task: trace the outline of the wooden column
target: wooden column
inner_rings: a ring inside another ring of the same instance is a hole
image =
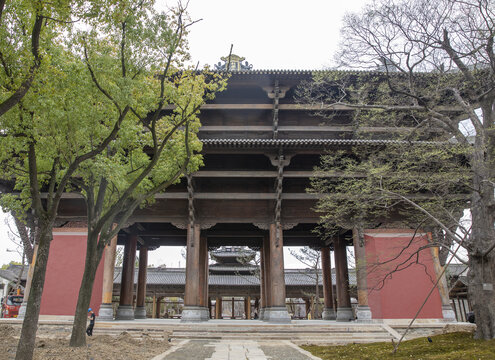
[[[273,222],[270,226],[269,253],[270,254],[269,261],[264,261],[269,264],[269,267],[270,290],[269,313],[268,317],[265,309],[265,319],[271,322],[282,323],[286,323],[290,322],[290,317],[288,313],[285,301],[286,297],[283,248],[283,233],[281,225],[277,225]]]
[[[212,317],[212,302],[211,297],[208,297],[208,313],[210,320]]]
[[[152,314],[152,318],[156,318],[156,304],[157,306],[156,298],[156,294],[154,294],[153,297]]]
[[[282,231],[281,227],[277,228],[275,224],[270,224],[270,262],[271,298],[270,305],[273,307],[285,307],[285,293],[286,295],[285,286],[284,269],[283,246]],[[277,240],[277,230],[279,238]]]
[[[323,280],[324,308],[322,315],[322,319],[327,320],[335,320],[336,316],[335,311],[333,305],[333,289],[331,273],[331,268],[330,247],[324,247],[320,249],[321,253],[321,259]]]
[[[117,237],[116,235],[105,248],[104,253],[104,265],[103,278],[102,299],[102,303],[99,312],[98,318],[101,320],[113,320],[113,309],[112,305],[113,289],[114,272],[116,255]]]
[[[231,302],[232,308],[232,312],[231,319],[235,319],[235,299],[236,298],[232,297],[232,304]]]
[[[248,296],[245,298],[246,304],[246,319],[249,320],[251,319],[251,298],[252,297]]]
[[[187,242],[186,269],[186,278],[184,302],[184,307],[181,319],[182,322],[192,322],[207,321],[209,318],[207,304],[207,289],[205,290],[205,285],[207,288],[207,277],[206,270],[208,266],[207,255],[207,249],[206,238],[201,236],[200,224],[188,225]]]
[[[348,273],[347,254],[345,240],[337,236],[334,240],[334,244],[336,268],[337,300],[338,305],[336,317],[337,321],[348,321],[354,318],[353,317],[350,299],[349,286]]]
[[[133,302],[134,276],[134,268],[137,244],[137,234],[133,232],[127,237],[124,249],[123,267],[122,270],[120,296],[119,306],[117,310],[116,319],[121,320],[133,320],[134,318]]]
[[[258,305],[259,306],[258,313],[258,317],[261,321],[263,319],[264,311],[265,305],[266,307],[265,290],[265,270],[264,249],[264,241],[260,249],[260,297]]]
[[[368,297],[367,274],[367,265],[365,247],[364,238],[362,238],[363,234],[360,235],[360,232],[358,228],[353,228],[353,237],[355,257],[356,277],[357,286],[358,304],[356,311],[357,320],[361,322],[369,322],[372,318],[371,310],[368,305]]]
[[[222,319],[222,299],[221,297],[217,297],[216,300],[215,311],[216,313],[215,318],[218,319]]]
[[[200,300],[199,305],[203,307],[207,307],[208,305],[208,255],[207,238],[200,235],[199,254],[200,258],[199,259],[199,296],[198,294]]]
[[[188,225],[187,243],[186,266],[186,280],[185,287],[184,306],[200,306],[200,275],[201,271],[200,256],[200,226],[196,224],[192,227]]]
[[[156,311],[155,316],[156,318],[160,318],[161,310],[161,305],[162,297],[158,297],[156,300]]]
[[[138,281],[135,314],[135,318],[144,319],[146,318],[146,310],[145,305],[147,273],[148,257],[148,248],[145,246],[141,246],[139,253],[139,264]]]
[[[264,255],[263,259],[264,269],[263,276],[264,282],[263,280],[264,287],[263,296],[264,294],[263,305],[265,310],[271,306],[271,273],[270,260],[271,256],[270,251],[270,237],[266,235],[263,239],[263,255]]]

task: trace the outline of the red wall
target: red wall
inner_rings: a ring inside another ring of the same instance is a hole
[[[414,231],[402,229],[375,229],[373,230],[365,230],[366,254],[368,272],[367,276],[368,286],[368,299],[373,318],[380,319],[396,319],[413,318],[433,286],[437,278],[430,249],[428,248],[420,251],[418,257],[414,253],[422,246],[427,245],[427,234],[418,232],[413,239]],[[442,318],[442,312],[440,294],[436,287],[417,318]],[[404,270],[393,272],[390,276],[386,276],[397,267]]]
[[[85,256],[86,252],[86,239],[87,229],[83,228],[60,228],[53,231],[54,236],[51,243],[44,288],[41,303],[40,315],[74,315],[80,286],[84,269]],[[102,258],[96,274],[90,305],[98,316],[98,313],[102,298],[103,268],[104,261]]]

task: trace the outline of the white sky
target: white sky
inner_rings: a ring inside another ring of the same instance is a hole
[[[190,38],[190,47],[193,63],[208,64],[212,66],[229,53],[231,44],[234,44],[233,53],[243,57],[257,69],[321,69],[331,66],[332,57],[338,46],[340,35],[341,20],[345,12],[358,11],[364,4],[365,0],[349,0],[342,2],[323,0],[307,0],[303,2],[294,0],[255,0],[245,1],[221,0],[190,0],[188,10],[193,20],[204,19],[191,27]],[[165,247],[150,253],[149,263],[154,265],[165,264],[170,267],[184,266],[185,262],[180,253],[180,248]],[[20,261],[20,256],[14,252],[8,252],[7,249],[14,249],[15,245],[9,239],[4,221],[5,215],[0,212],[0,265],[13,260]],[[296,260],[285,251],[285,264],[286,268],[302,267],[300,263]],[[157,0],[158,7],[165,8],[166,4],[175,4],[175,2]]]

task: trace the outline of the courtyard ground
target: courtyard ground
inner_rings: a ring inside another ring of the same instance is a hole
[[[35,348],[34,359],[38,360],[59,359],[82,360],[135,360],[150,359],[157,355],[166,351],[170,346],[167,338],[159,339],[144,338],[140,340],[135,339],[125,332],[117,336],[103,335],[94,336],[87,339],[87,346],[80,348],[72,348],[68,346],[70,333],[54,329],[54,333],[49,333],[45,331],[38,335]],[[11,360],[15,358],[15,350],[19,336],[19,329],[9,325],[0,324],[0,360]]]

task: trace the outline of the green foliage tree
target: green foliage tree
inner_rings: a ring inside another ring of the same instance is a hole
[[[340,202],[348,208],[332,217],[329,210],[337,207],[323,205],[320,209],[329,215],[323,221],[342,224],[348,215],[347,223],[376,221],[387,214],[405,212],[415,226],[435,225],[439,238],[449,241],[460,243],[466,248],[469,260],[469,294],[477,320],[476,338],[490,339],[495,337],[495,299],[490,288],[495,278],[494,179],[494,148],[495,60],[493,45],[495,31],[493,2],[488,0],[389,1],[385,0],[368,5],[360,14],[350,14],[345,18],[342,32],[345,39],[338,54],[340,66],[374,70],[370,72],[332,72],[316,76],[316,81],[303,92],[307,99],[311,98],[323,108],[330,109],[336,104],[345,105],[355,109],[353,120],[358,137],[372,139],[401,139],[405,141],[401,148],[399,143],[391,147],[383,146],[376,151],[365,150],[367,160],[337,160],[328,157],[323,159],[323,168],[348,170],[354,172],[346,186],[346,196],[354,192],[356,196]],[[466,227],[459,223],[459,202],[451,197],[468,191],[472,223]],[[428,139],[440,141],[427,147],[413,142]],[[471,133],[462,128],[462,119],[467,119]],[[458,147],[439,144],[447,140],[457,143]],[[330,182],[317,180],[315,189]],[[329,119],[333,119],[336,113],[327,113]]]
[[[82,165],[73,179],[74,188],[79,189],[86,203],[88,231],[85,269],[79,294],[70,346],[84,346],[86,341],[85,332],[86,318],[97,268],[106,245],[126,224],[136,208],[146,202],[152,202],[154,195],[164,191],[170,185],[179,181],[182,175],[197,170],[203,161],[200,152],[202,145],[196,135],[200,125],[198,115],[200,107],[205,101],[213,98],[216,91],[226,86],[221,76],[206,71],[200,72],[195,69],[186,69],[183,64],[187,57],[185,34],[189,25],[185,11],[181,5],[171,14],[159,14],[154,11],[152,2],[121,1],[118,6],[109,8],[106,13],[109,17],[108,26],[97,42],[87,43],[88,34],[95,30],[90,29],[79,36],[88,71],[97,89],[113,103],[116,116],[127,103],[133,115],[127,118],[116,140],[110,144],[105,151]],[[113,88],[112,84],[124,84]]]
[[[39,0],[28,1],[16,0],[0,0],[0,117],[20,102],[30,89],[51,44],[61,32],[69,29],[74,18],[87,15],[91,7],[90,2],[82,1],[64,0],[55,2]]]
[[[137,114],[146,112],[147,107],[154,99],[145,99],[137,105],[138,96],[132,97],[133,93],[147,95],[157,73],[147,62],[153,55],[142,52],[142,75],[138,70],[135,83],[111,74],[111,45],[102,35],[111,22],[111,16],[118,16],[118,6],[113,3],[81,3],[87,7],[88,16],[80,19],[81,27],[99,24],[100,29],[86,34],[83,39],[75,29],[67,25],[61,33],[53,32],[43,51],[43,59],[37,67],[36,74],[30,81],[30,91],[26,91],[16,105],[1,116],[0,160],[5,180],[17,194],[3,195],[1,205],[19,214],[32,213],[38,228],[38,252],[28,304],[16,356],[17,360],[32,358],[40,304],[53,227],[55,223],[59,204],[64,192],[75,185],[71,182],[76,178],[84,180],[78,168],[85,162],[97,156],[117,141],[126,142],[126,131],[118,141],[117,136],[122,127],[127,128],[127,134],[136,132],[138,115],[128,119],[132,108]],[[107,55],[99,58],[100,62],[92,65],[102,69],[98,79],[93,71],[89,71],[91,53],[84,53],[82,44],[97,44],[100,51],[108,51]],[[26,7],[7,8],[13,12],[18,11],[21,17]],[[10,49],[6,43],[2,43],[1,53],[7,54]],[[72,8],[63,3],[56,3],[65,11]],[[158,126],[158,131],[163,132],[167,130]],[[112,89],[112,93],[106,92],[105,88]],[[142,31],[146,24],[141,24]]]

